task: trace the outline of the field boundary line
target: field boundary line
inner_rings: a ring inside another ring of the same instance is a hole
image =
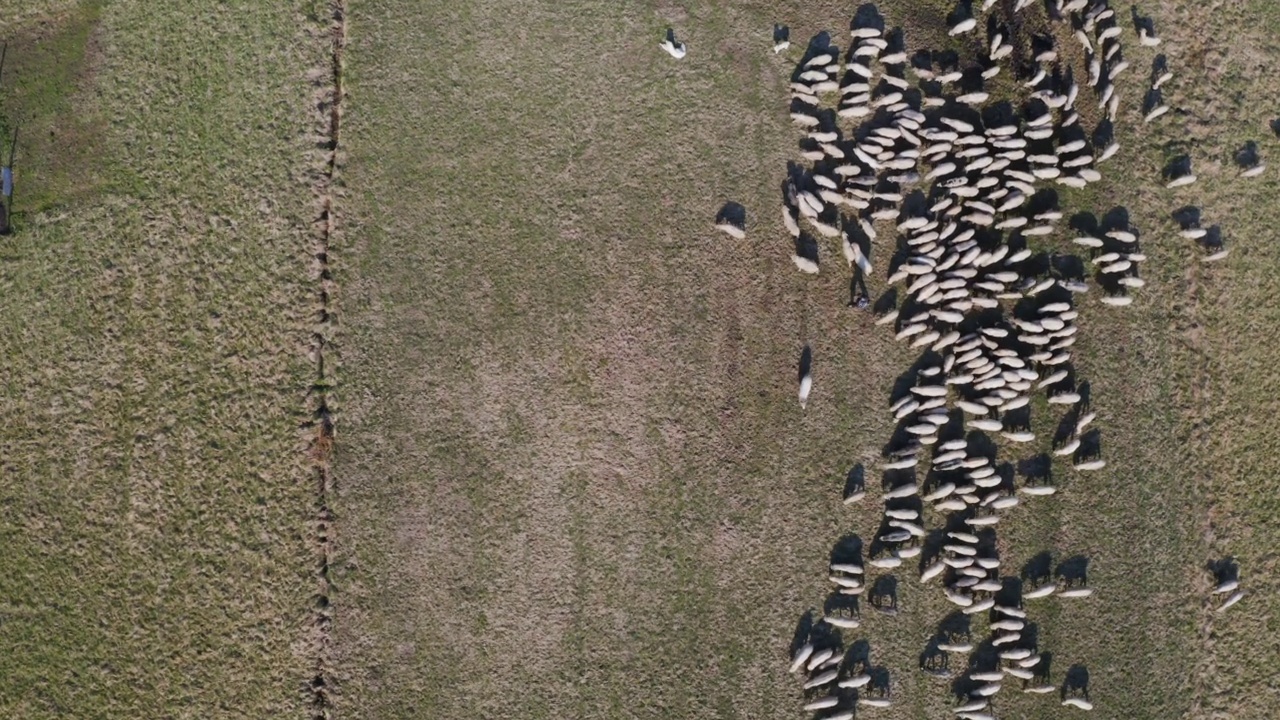
[[[315,188],[320,208],[314,234],[313,254],[315,266],[317,316],[311,338],[311,354],[315,364],[315,377],[310,391],[312,412],[309,460],[316,499],[313,532],[317,585],[311,624],[313,661],[313,675],[309,682],[310,701],[309,714],[313,720],[327,720],[332,717],[334,681],[331,659],[333,613],[331,598],[334,587],[330,573],[333,550],[335,517],[330,505],[333,489],[332,456],[336,427],[330,394],[335,382],[336,351],[333,345],[333,333],[336,327],[335,287],[330,260],[330,245],[336,229],[335,186],[338,173],[344,79],[343,57],[346,43],[346,0],[330,0],[328,5],[331,43],[330,62],[316,106],[324,117],[324,162]]]

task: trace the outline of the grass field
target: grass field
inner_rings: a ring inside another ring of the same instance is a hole
[[[328,239],[337,318],[328,404],[336,416],[332,646],[318,629],[314,454],[317,189],[326,185],[321,88],[332,72],[327,4],[39,0],[0,16],[0,37],[12,41],[0,89],[0,130],[21,126],[18,234],[0,239],[0,393],[11,412],[0,433],[0,712],[11,717],[316,717],[309,684],[320,664],[333,678],[332,718],[802,717],[800,684],[784,671],[794,626],[828,591],[824,567],[837,537],[876,531],[877,492],[854,508],[840,505],[844,474],[855,461],[873,467],[892,429],[885,399],[916,354],[846,305],[847,279],[832,252],[818,278],[796,273],[778,214],[778,186],[799,136],[785,115],[785,83],[796,57],[770,53],[772,22],[789,23],[795,44],[826,28],[844,45],[852,3],[349,1],[342,134],[334,180],[337,232]],[[1175,77],[1167,94],[1175,112],[1144,128],[1136,110],[1152,54],[1128,39],[1121,152],[1104,167],[1104,183],[1067,197],[1067,210],[1129,207],[1150,259],[1135,306],[1110,310],[1084,296],[1076,367],[1091,384],[1109,466],[1090,476],[1059,470],[1060,493],[1016,509],[1000,527],[1004,563],[1013,572],[1038,552],[1088,556],[1093,599],[1052,601],[1032,611],[1058,681],[1072,663],[1088,666],[1097,717],[1271,719],[1280,710],[1276,501],[1280,254],[1267,213],[1278,188],[1274,169],[1254,181],[1235,180],[1230,155],[1249,138],[1278,163],[1280,144],[1271,134],[1280,12],[1266,2],[1207,3],[1150,2]],[[917,657],[949,605],[903,572],[898,617],[865,611],[860,637],[892,672],[895,707],[875,714],[888,720],[949,716],[947,685],[916,670]],[[1187,202],[1224,227],[1233,255],[1207,267],[1168,217]],[[943,42],[943,0],[881,2],[913,47]],[[1249,597],[1221,617],[1207,610],[1208,559],[1236,556]],[[1068,718],[1054,701],[1004,691],[1000,718]],[[748,207],[748,239],[734,241],[710,228],[716,208],[731,198]],[[1171,192],[1158,179],[1167,156],[1190,151],[1200,182]],[[806,412],[795,403],[795,363],[805,342],[815,349],[815,390]],[[656,47],[668,24],[690,45],[689,57],[675,63]],[[1057,418],[1038,405],[1037,431]]]
[[[425,10],[414,3],[353,4],[351,19],[347,245],[339,251],[344,302],[343,437],[335,470],[341,487],[343,593],[337,611],[343,717],[801,717],[799,687],[783,670],[795,620],[824,597],[823,563],[839,534],[874,532],[875,502],[848,511],[838,502],[843,473],[855,460],[870,464],[891,430],[883,408],[892,380],[914,357],[844,306],[843,272],[807,279],[792,270],[777,212],[777,184],[796,141],[781,100],[790,63],[767,52],[771,22],[786,21],[801,42],[819,29],[845,29],[853,5],[525,3],[518,9],[479,1]],[[1133,309],[1116,312],[1085,298],[1078,367],[1093,388],[1110,465],[1099,474],[1069,479],[1059,496],[1019,511],[1001,534],[1011,569],[1042,550],[1088,556],[1096,598],[1037,610],[1042,645],[1055,654],[1055,679],[1076,662],[1090,668],[1092,697],[1107,717],[1269,717],[1280,705],[1265,679],[1276,654],[1263,640],[1275,619],[1272,502],[1274,431],[1270,424],[1275,276],[1265,205],[1275,181],[1234,182],[1228,154],[1249,137],[1274,151],[1267,127],[1274,11],[1166,4],[1153,8],[1176,77],[1169,95],[1179,111],[1153,127],[1141,128],[1136,107],[1152,53],[1130,42],[1121,154],[1110,163],[1103,186],[1072,197],[1072,210],[1128,206],[1147,240],[1149,284]],[[946,687],[915,670],[916,659],[946,603],[904,577],[899,617],[863,616],[874,659],[892,669],[898,703],[884,717],[944,717]],[[1204,268],[1167,216],[1188,201],[1225,227],[1237,249],[1225,264]],[[1207,615],[1207,559],[1237,555],[1252,596],[1221,619]],[[891,23],[908,24],[910,43],[937,42],[939,3],[881,3]],[[1163,190],[1157,173],[1185,131],[1202,181],[1176,192]],[[816,397],[805,414],[794,403],[794,364],[805,341],[815,346]],[[730,198],[747,205],[749,239],[731,241],[709,229],[716,207]],[[1056,702],[1001,694],[1001,717],[1061,717]],[[689,57],[673,63],[654,46],[668,23],[690,44]]]
[[[298,6],[248,2],[173,4],[113,0],[110,5],[38,2],[0,20],[0,36],[11,40],[0,105],[8,121],[20,125],[17,234],[0,239],[0,388],[8,413],[0,433],[0,646],[0,713],[10,717],[303,717],[314,660],[308,639],[315,588],[313,549],[308,540],[315,501],[300,424],[309,419],[306,395],[315,368],[306,357],[314,292],[309,227],[316,213],[309,187],[314,112],[307,71],[324,63],[330,42]]]

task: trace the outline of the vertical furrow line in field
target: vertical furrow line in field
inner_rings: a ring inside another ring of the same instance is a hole
[[[316,496],[316,513],[314,521],[314,538],[317,561],[316,576],[317,590],[312,619],[314,673],[309,683],[311,718],[326,720],[331,717],[333,674],[330,666],[332,619],[330,563],[334,538],[334,517],[330,507],[332,491],[331,459],[335,434],[335,421],[330,394],[334,384],[336,360],[333,344],[333,332],[336,326],[334,299],[335,286],[330,261],[330,244],[335,232],[335,204],[343,97],[343,56],[346,40],[346,0],[330,0],[331,44],[330,64],[318,102],[325,126],[323,166],[316,186],[320,208],[315,235],[314,258],[317,287],[316,316],[311,342],[316,372],[311,392],[313,413],[310,459]]]
[[[1187,294],[1182,331],[1187,347],[1191,354],[1192,372],[1189,397],[1190,405],[1183,410],[1189,417],[1189,447],[1196,466],[1195,480],[1198,496],[1207,500],[1205,513],[1201,520],[1202,540],[1210,552],[1216,552],[1213,510],[1212,470],[1209,465],[1210,439],[1208,399],[1205,386],[1210,377],[1209,356],[1203,340],[1204,326],[1200,311],[1201,289],[1199,263],[1194,263],[1187,269]],[[1202,647],[1193,679],[1194,689],[1191,718],[1205,717],[1205,703],[1213,693],[1212,680],[1217,671],[1216,659],[1213,647],[1213,609],[1207,604],[1202,610],[1198,631]],[[1208,597],[1207,588],[1198,583],[1195,587]]]

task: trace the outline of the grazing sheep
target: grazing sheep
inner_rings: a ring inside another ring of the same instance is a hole
[[[1237,590],[1215,610],[1220,613],[1224,611],[1238,602],[1244,597],[1245,593],[1243,590]]]
[[[662,43],[660,43],[660,47],[677,60],[685,57],[687,50],[684,43],[676,41],[673,28],[668,28],[666,37]]]
[[[918,493],[918,488],[917,483],[909,482],[893,488],[884,494],[884,499],[888,500],[909,497]]]
[[[795,251],[792,259],[798,269],[807,274],[815,274],[819,272],[819,253],[817,241],[806,233],[800,232],[795,239]]]
[[[860,627],[860,621],[856,618],[828,615],[823,618],[825,622],[835,627],[843,629],[854,629]]]
[[[1082,698],[1071,697],[1063,700],[1062,703],[1063,706],[1072,706],[1084,710],[1091,710],[1093,707],[1092,703]]]
[[[834,649],[828,648],[816,652],[811,656],[805,668],[809,671],[813,671],[835,655]]]
[[[895,554],[884,557],[869,560],[869,564],[875,567],[883,569],[892,569],[901,566],[902,562],[901,557]]]
[[[965,606],[962,612],[967,615],[975,614],[989,610],[994,604],[994,599],[989,598],[979,601],[973,601],[967,606]]]
[[[718,212],[715,221],[716,228],[737,239],[743,239],[745,235],[745,207],[735,202],[729,202]]]
[[[971,5],[971,0],[959,0],[951,14],[947,16],[948,36],[955,36],[972,31],[977,26],[977,21],[973,16]]]
[[[807,690],[830,684],[839,674],[837,670],[829,670],[818,675],[806,682],[802,687]]]
[[[1166,184],[1166,188],[1175,188],[1190,184],[1195,182],[1197,178],[1192,169],[1192,162],[1190,157],[1186,155],[1182,155],[1171,161],[1166,167],[1164,171],[1164,176],[1169,180]]]
[[[775,24],[773,34],[774,45],[773,50],[776,55],[790,47],[789,36],[789,28],[784,25]]]
[[[1024,599],[1034,599],[1046,597],[1052,595],[1057,589],[1057,584],[1052,581],[1023,594]]]
[[[839,704],[839,697],[831,695],[810,702],[803,706],[803,711],[810,712],[834,707]]]
[[[920,582],[924,583],[942,574],[942,573],[946,566],[942,561],[937,561],[923,570],[920,576]]]
[[[1232,579],[1223,582],[1213,588],[1210,594],[1225,594],[1235,591],[1239,585],[1239,581],[1236,579]]]
[[[975,699],[953,708],[953,713],[971,713],[980,711],[988,707],[989,703],[986,699]]]
[[[838,687],[846,689],[854,689],[862,687],[871,682],[871,676],[865,673],[861,673],[850,677],[838,683]]]
[[[998,523],[1000,519],[998,515],[989,515],[985,516],[979,516],[965,519],[965,523],[973,527],[977,527],[994,525]]]
[[[806,408],[808,398],[810,394],[812,386],[811,368],[812,358],[812,351],[810,346],[806,344],[803,349],[799,364],[799,381],[798,398],[802,410]]]
[[[794,656],[791,664],[789,668],[789,672],[794,673],[798,671],[807,661],[812,655],[815,649],[813,643],[807,643],[799,648]]]

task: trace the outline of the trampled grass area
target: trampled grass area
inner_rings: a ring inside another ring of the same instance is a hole
[[[316,655],[309,645],[316,563],[311,538],[315,501],[300,424],[309,419],[306,394],[315,372],[306,356],[314,299],[310,227],[317,211],[310,191],[316,121],[308,70],[324,66],[329,39],[301,5],[250,2],[160,3],[119,0],[106,5],[38,2],[0,20],[3,35],[11,41],[2,100],[6,119],[22,122],[18,175],[19,233],[0,239],[0,391],[7,413],[0,436],[0,627],[0,714],[10,717],[304,717]]]
[[[914,356],[846,307],[843,271],[803,279],[789,264],[776,190],[796,141],[782,99],[789,62],[768,52],[771,22],[787,22],[800,43],[822,28],[842,37],[854,5],[524,3],[517,7],[479,1],[444,7],[354,3],[351,22],[347,234],[338,252],[345,318],[340,489],[342,594],[338,602],[340,713],[350,717],[801,717],[799,686],[783,669],[794,621],[825,597],[824,561],[840,533],[874,533],[877,502],[846,510],[838,500],[844,471],[856,460],[872,465],[892,426],[883,408],[892,381]],[[1033,612],[1059,681],[1072,663],[1089,667],[1093,700],[1108,717],[1265,717],[1279,705],[1263,677],[1276,658],[1267,623],[1274,623],[1274,433],[1270,422],[1276,278],[1265,206],[1275,180],[1234,181],[1227,151],[1250,136],[1275,153],[1266,123],[1276,82],[1265,70],[1276,51],[1261,10],[1167,3],[1152,8],[1176,77],[1168,94],[1177,110],[1155,126],[1140,128],[1141,88],[1153,53],[1128,42],[1121,153],[1105,167],[1105,184],[1067,196],[1070,211],[1126,205],[1144,234],[1148,284],[1133,308],[1115,310],[1083,297],[1077,369],[1091,383],[1109,467],[1087,477],[1060,470],[1060,495],[1016,510],[999,530],[1011,571],[1038,552],[1089,556],[1094,599],[1050,602]],[[916,670],[917,657],[947,603],[904,572],[899,617],[863,613],[874,660],[893,670],[897,704],[883,718],[946,716],[947,687]],[[1227,229],[1236,250],[1225,263],[1203,268],[1190,242],[1177,237],[1168,213],[1190,201]],[[1234,553],[1251,595],[1224,616],[1208,617],[1205,561]],[[1173,193],[1158,183],[1167,143],[1189,134],[1201,182]],[[884,3],[889,22],[909,26],[908,43],[937,42],[936,3]],[[748,207],[748,240],[732,241],[709,228],[716,208],[730,198]],[[804,341],[815,346],[815,393],[807,413],[794,403],[794,364]],[[1002,692],[1000,717],[1065,717],[1054,701]],[[690,56],[676,64],[655,48],[668,23],[689,43]],[[1051,428],[1048,409],[1038,406],[1038,428]]]

